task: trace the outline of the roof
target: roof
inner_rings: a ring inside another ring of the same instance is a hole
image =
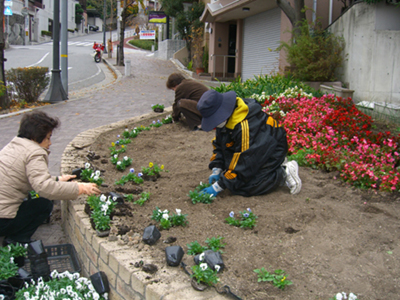
[[[226,22],[232,20],[243,19],[277,7],[276,0],[220,0],[215,2],[207,4],[207,5],[200,19],[203,22]]]

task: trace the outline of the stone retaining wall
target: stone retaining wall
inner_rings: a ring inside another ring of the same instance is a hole
[[[151,257],[148,245],[144,245],[139,251],[131,246],[122,244],[117,241],[110,241],[106,238],[100,238],[92,228],[89,217],[84,211],[85,196],[81,196],[75,201],[62,201],[61,208],[63,227],[66,235],[77,251],[78,257],[81,263],[81,275],[87,277],[102,270],[107,276],[110,286],[109,300],[178,300],[191,299],[204,300],[208,299],[215,300],[227,299],[216,293],[214,289],[208,289],[203,292],[195,291],[191,286],[189,276],[177,267],[167,267],[164,253],[163,262],[160,267],[160,257],[157,262],[158,268],[156,279],[149,280],[148,274],[135,267],[134,263],[141,260],[151,264],[155,259]],[[154,113],[87,130],[81,133],[70,142],[64,151],[61,161],[61,174],[70,174],[71,170],[79,166],[83,166],[86,161],[85,157],[81,152],[92,144],[97,138],[102,133],[150,118]],[[165,112],[172,111],[169,107]]]

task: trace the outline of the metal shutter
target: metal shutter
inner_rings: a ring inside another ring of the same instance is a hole
[[[278,71],[279,65],[279,53],[275,51],[269,51],[268,48],[274,50],[280,45],[280,34],[281,12],[280,8],[276,8],[244,19],[243,42],[242,71],[242,76],[243,80],[254,78],[255,75],[265,74],[269,74],[273,71]]]

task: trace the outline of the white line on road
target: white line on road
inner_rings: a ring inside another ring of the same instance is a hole
[[[49,54],[49,52],[47,52],[39,61],[33,64],[27,66],[25,67],[30,67],[35,66],[41,63]]]
[[[87,80],[93,78],[101,73],[101,70],[99,66],[97,64],[96,66],[98,69],[97,73],[91,76],[92,77],[85,78],[85,79],[70,83],[67,85],[70,85],[82,82]]]

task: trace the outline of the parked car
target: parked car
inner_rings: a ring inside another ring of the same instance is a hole
[[[88,25],[89,29],[89,31],[98,31],[99,29],[99,27],[95,25]]]

